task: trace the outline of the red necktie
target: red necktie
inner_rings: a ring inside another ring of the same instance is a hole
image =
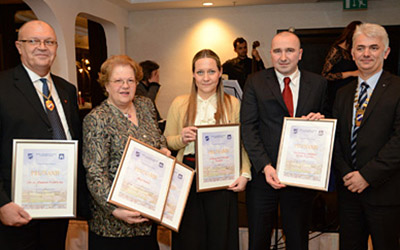
[[[290,81],[291,81],[289,77],[285,77],[284,80],[284,82],[285,86],[283,91],[282,94],[284,101],[289,112],[290,117],[293,117],[293,101],[292,92],[289,85]]]

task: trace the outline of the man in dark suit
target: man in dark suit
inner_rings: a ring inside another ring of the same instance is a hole
[[[334,159],[334,166],[338,170],[339,182],[338,186],[340,221],[340,250],[366,250],[369,235],[371,235],[374,250],[399,250],[400,222],[400,78],[382,70],[383,64],[390,52],[388,35],[381,25],[364,23],[358,26],[353,37],[352,55],[360,73],[358,79],[354,81],[339,91],[335,102],[333,116],[338,119]]]
[[[249,78],[246,84],[241,110],[241,129],[243,142],[252,163],[252,181],[247,184],[247,202],[249,222],[249,250],[262,250],[269,249],[271,242],[271,234],[277,215],[277,208],[279,202],[283,228],[286,238],[286,246],[288,250],[308,249],[308,223],[314,192],[311,190],[292,187],[287,187],[280,183],[275,170],[284,117],[300,117],[313,120],[323,118],[320,113],[323,109],[326,89],[326,80],[318,75],[298,69],[298,62],[302,56],[302,51],[299,38],[294,34],[289,32],[281,32],[273,38],[270,51],[273,67],[256,73]]]
[[[1,249],[47,249],[52,250],[65,249],[65,241],[68,225],[68,219],[57,219],[33,220],[28,212],[11,200],[11,175],[13,139],[79,139],[81,135],[81,128],[78,111],[76,89],[73,85],[61,78],[51,74],[50,69],[56,55],[57,43],[55,32],[47,23],[40,21],[29,21],[21,27],[15,44],[19,52],[22,64],[10,70],[0,73],[0,222],[0,241]]]

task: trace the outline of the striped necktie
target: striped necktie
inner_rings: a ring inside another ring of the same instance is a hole
[[[365,111],[368,103],[367,100],[367,90],[369,86],[366,82],[362,82],[361,85],[361,91],[360,89],[358,100],[356,104],[356,110],[354,126],[353,128],[351,140],[351,155],[353,167],[356,169],[356,161],[357,163],[356,154],[357,136],[364,114]]]
[[[47,82],[47,79],[41,77],[40,82],[41,80],[43,84],[42,91],[44,96],[43,96],[46,109],[46,112],[52,128],[53,135],[53,139],[56,139],[65,140],[66,138],[63,126],[62,125],[61,120],[58,113],[57,108],[53,99],[49,90]]]

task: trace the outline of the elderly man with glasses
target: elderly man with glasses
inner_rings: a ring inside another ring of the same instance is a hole
[[[18,39],[15,43],[20,55],[21,64],[14,68],[0,73],[0,223],[0,243],[1,249],[65,249],[65,241],[68,225],[68,219],[32,219],[31,215],[21,206],[13,202],[11,198],[11,179],[13,139],[79,140],[81,136],[81,126],[78,111],[76,88],[65,80],[50,73],[50,70],[55,58],[58,45],[55,32],[50,25],[42,21],[36,20],[25,23],[19,30]],[[78,198],[85,191],[84,181],[82,186],[78,187]],[[81,167],[78,172],[85,171]]]

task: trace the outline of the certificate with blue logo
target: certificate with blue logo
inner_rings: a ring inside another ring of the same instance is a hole
[[[181,163],[176,162],[172,180],[170,186],[166,203],[165,208],[161,222],[161,224],[177,232],[179,231],[179,227],[183,215],[187,200],[191,187],[192,182],[194,174],[194,170],[187,166]]]
[[[326,191],[328,188],[332,155],[336,126],[336,119],[324,119],[312,121],[299,118],[285,118],[283,126],[277,164],[276,168],[278,177],[282,184],[312,189],[322,190]]]
[[[175,163],[175,158],[165,155],[159,150],[135,139],[134,137],[129,137],[118,169],[111,188],[107,201],[117,206],[136,211],[156,221],[161,221],[167,198],[169,188],[173,174]]]
[[[76,216],[76,196],[77,154],[78,150],[77,141],[56,140],[26,140],[16,139],[13,143],[12,193],[12,200],[28,212],[32,218],[72,218]]]
[[[196,153],[197,192],[209,191],[226,188],[240,176],[241,157],[240,136],[240,126],[237,124],[230,124],[226,125],[197,126]]]

